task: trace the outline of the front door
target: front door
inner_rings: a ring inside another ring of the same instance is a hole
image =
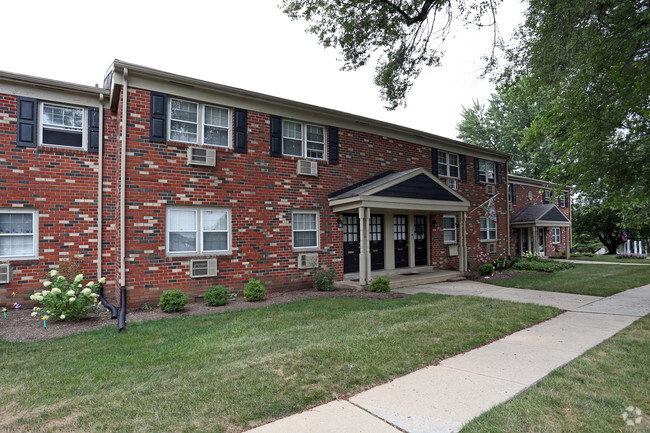
[[[529,246],[528,239],[529,228],[524,228],[522,229],[521,230],[521,234],[522,252],[529,252],[530,250]]]
[[[415,258],[415,266],[423,266],[427,265],[428,259],[427,233],[426,224],[426,216],[416,215],[414,218],[414,236]]]
[[[384,231],[383,222],[383,215],[371,215],[370,219],[369,236],[370,247],[371,265],[371,270],[377,270],[384,269],[384,250],[383,229]]]
[[[545,255],[545,229],[541,227],[538,231],[539,243],[539,254],[543,256]]]
[[[352,273],[359,272],[359,255],[360,251],[359,228],[359,219],[357,215],[343,214],[343,242],[344,264],[344,273]]]
[[[406,215],[394,215],[394,246],[395,268],[408,267],[408,224]]]

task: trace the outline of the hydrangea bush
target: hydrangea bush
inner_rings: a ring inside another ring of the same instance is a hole
[[[99,289],[105,282],[105,278],[100,278],[96,283],[91,281],[83,285],[83,274],[78,274],[71,283],[56,270],[52,270],[43,285],[47,290],[39,291],[29,297],[31,299],[40,303],[40,306],[34,306],[32,314],[33,318],[40,315],[45,321],[51,317],[61,320],[76,321],[84,317],[93,310],[93,304],[97,302]]]

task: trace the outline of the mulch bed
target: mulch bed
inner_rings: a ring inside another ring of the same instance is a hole
[[[247,302],[241,297],[229,301],[226,305],[219,307],[211,307],[202,302],[192,303],[187,304],[184,311],[179,313],[166,313],[157,308],[150,310],[141,310],[127,311],[126,319],[127,331],[129,322],[156,320],[246,309],[263,307],[297,300],[330,297],[346,297],[376,299],[395,299],[409,296],[401,293],[376,293],[362,290],[344,289],[336,289],[329,292],[321,292],[313,290],[300,290],[283,293],[269,294],[264,300],[257,302]],[[93,314],[77,322],[65,322],[54,320],[47,321],[47,329],[44,329],[42,319],[31,317],[32,310],[28,308],[18,310],[12,309],[7,311],[7,320],[0,314],[0,339],[9,342],[28,342],[44,340],[76,334],[110,325],[117,327],[117,319],[110,319],[110,313],[104,311]]]

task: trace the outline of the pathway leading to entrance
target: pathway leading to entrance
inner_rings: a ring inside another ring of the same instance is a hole
[[[251,430],[255,433],[330,433],[334,432],[383,433],[444,433],[458,432],[464,424],[494,406],[510,399],[536,383],[552,371],[566,364],[650,312],[650,285],[628,290],[606,298],[516,289],[506,289],[468,281],[427,285],[396,290],[405,293],[436,293],[469,295],[554,306],[568,311],[550,320],[517,332],[495,342],[422,369],[344,400],[335,401]]]

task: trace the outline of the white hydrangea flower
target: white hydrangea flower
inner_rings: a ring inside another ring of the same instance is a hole
[[[43,291],[42,292],[42,296],[44,296],[44,297],[48,295],[50,292],[50,291],[45,290]]]
[[[30,295],[30,300],[36,300],[36,299],[35,295]]]
[[[43,296],[39,295],[34,295],[34,299],[40,302],[41,301],[44,299]]]
[[[94,284],[94,282],[93,281],[89,281],[86,285],[87,286],[93,286]]]
[[[83,294],[87,296],[91,293],[91,289],[86,287],[87,288],[85,288],[80,292]]]
[[[61,293],[61,290],[58,288],[54,287],[51,291],[52,294],[57,295]]]
[[[71,297],[70,299],[69,297],[69,302],[72,303],[77,299],[75,297]]]
[[[73,296],[75,295],[75,292],[72,290],[70,290],[66,293],[68,297]]]
[[[52,283],[49,281],[45,281],[43,284],[44,287],[49,287]]]
[[[36,317],[38,313],[35,311],[31,313],[32,318],[33,317]]]
[[[51,269],[50,276],[52,277],[56,276],[58,273],[59,272],[55,269],[53,269],[52,271]]]
[[[82,281],[83,277],[83,274],[78,274],[75,278],[74,282],[76,283]]]
[[[105,283],[106,279],[103,277],[101,277],[98,281],[98,283],[103,284]]]
[[[61,314],[59,318],[62,320],[64,320],[66,318],[65,314]]]

